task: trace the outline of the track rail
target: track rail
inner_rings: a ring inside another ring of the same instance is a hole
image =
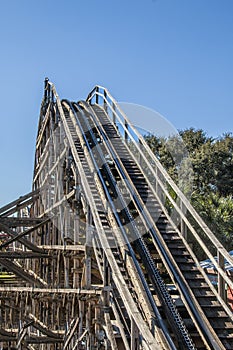
[[[232,259],[199,217],[181,191],[170,178],[164,169],[106,89],[97,85],[85,101],[75,102],[60,99],[53,84],[46,79],[37,136],[33,187],[34,191],[0,209],[0,229],[4,232],[1,243],[0,262],[13,278],[3,278],[0,282],[0,307],[2,323],[0,339],[3,350],[25,348],[37,350],[42,343],[45,350],[106,349],[139,350],[220,350],[233,348],[233,316],[226,303],[223,286],[233,287],[233,283],[224,270],[224,259],[232,264]],[[212,262],[218,273],[218,291],[213,287],[188,243],[186,234],[188,230]],[[189,221],[188,215],[198,223],[205,237],[216,248],[217,262]],[[164,200],[173,208],[173,217],[167,212]],[[176,201],[170,196],[169,187],[176,193]]]
[[[209,293],[209,298],[214,300],[215,293],[211,293],[212,287],[208,289],[207,284],[204,284],[204,276],[200,277],[202,271],[198,271],[194,263],[190,257],[186,256],[188,263],[184,260],[183,263],[176,263],[176,257],[172,260],[172,254],[175,254],[175,250],[177,249],[177,245],[173,243],[173,249],[169,257],[169,248],[165,242],[158,241],[158,236],[163,237],[158,230],[158,228],[161,224],[161,218],[164,220],[164,215],[158,220],[157,231],[149,225],[151,235],[157,243],[156,245],[168,266],[172,278],[179,287],[183,298],[185,300],[192,318],[197,326],[201,335],[208,343],[210,347],[217,348],[222,348],[222,345],[215,333],[215,330],[223,343],[228,347],[230,346],[226,335],[224,341],[223,330],[225,327],[225,322],[228,318],[228,323],[232,320],[227,315],[227,314],[222,307],[222,327],[220,326],[221,322],[212,322],[213,326],[208,321],[207,317],[210,318],[210,305],[200,305],[199,298],[200,300],[202,295],[205,301],[205,295]],[[99,118],[97,124],[99,129],[103,128],[105,131],[111,129],[111,133],[110,138],[107,132],[104,136],[102,129],[102,135],[110,148],[113,147],[110,151],[113,157],[117,162],[119,167],[119,162],[123,163],[120,167],[121,173],[122,171],[124,176],[127,171],[126,160],[125,149],[123,152],[121,147],[126,148],[120,137],[113,137],[113,133],[117,132],[109,123],[104,111],[95,105],[91,110],[87,104],[81,103],[91,114],[98,114]],[[193,274],[188,279],[187,272],[187,265],[193,272],[197,271],[199,272],[199,282],[197,276],[195,283],[195,288],[193,284]],[[140,199],[145,194],[144,190],[138,190],[135,186],[132,188],[132,195],[138,194]],[[147,189],[148,195],[151,199],[146,203],[149,208],[153,208],[150,202],[152,199],[152,193]],[[170,235],[175,235],[176,233],[172,228],[167,227],[167,231],[163,232],[165,237],[170,228]],[[134,181],[135,176],[135,172],[132,174],[131,166],[128,166],[128,171],[131,170],[131,180]],[[137,180],[138,176],[143,182],[143,174],[137,169]],[[219,312],[221,308],[217,298],[215,298],[216,306]],[[179,244],[178,247],[181,247],[178,234],[175,242]],[[139,206],[139,212],[143,213],[143,208]],[[129,189],[130,178],[128,178],[127,184]],[[231,334],[231,328],[228,328],[229,334]],[[115,148],[116,153],[114,153],[113,148]],[[194,293],[190,290],[194,288]],[[216,341],[215,345],[213,339],[217,340]],[[134,162],[134,167],[137,165]],[[184,244],[182,247],[185,250]],[[176,266],[177,270],[174,267]]]

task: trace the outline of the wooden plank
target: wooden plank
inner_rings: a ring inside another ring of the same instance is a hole
[[[61,338],[57,338],[47,337],[43,336],[39,337],[38,336],[34,337],[30,336],[32,337],[26,337],[25,342],[27,344],[52,344],[63,343],[63,339]]]
[[[49,329],[48,328],[48,327],[32,314],[30,313],[27,317],[28,321],[32,321],[33,323],[33,327],[34,327],[40,331],[44,334],[48,336],[53,338],[63,339],[63,337],[61,338],[60,335],[54,332]]]
[[[80,251],[84,252],[85,250],[85,245],[78,244],[74,245],[41,245],[37,247],[46,250],[53,250],[58,251],[56,250],[69,251]]]
[[[3,258],[12,259],[23,259],[40,258],[52,258],[51,256],[46,253],[42,253],[44,254],[28,251],[11,251],[7,250],[9,251],[0,251],[0,259],[5,259]]]
[[[63,349],[64,350],[67,348],[70,342],[71,341],[75,331],[78,326],[79,322],[79,318],[76,318],[72,324],[71,322],[71,326],[67,333],[67,336],[65,338]]]
[[[33,191],[23,196],[22,196],[8,204],[0,208],[0,212],[1,216],[4,215],[3,213],[14,207],[16,212],[18,210],[18,206],[23,204],[24,201],[30,198],[31,200],[33,196],[37,196],[39,192],[38,190],[35,191]]]
[[[49,288],[29,287],[3,286],[5,287],[0,286],[0,291],[1,293],[6,292],[12,292],[17,293],[26,292],[34,294],[38,293],[45,294],[58,294],[56,295],[63,294],[70,294],[83,295],[98,296],[102,294],[103,286],[97,287],[99,286],[93,287],[96,289],[92,289],[88,290],[86,289],[60,288]],[[51,299],[55,296],[51,295]]]
[[[31,284],[36,285],[41,287],[42,286],[46,285],[48,284],[44,281],[33,272],[31,270],[31,273],[28,271],[24,269],[19,265],[7,259],[0,259],[0,264],[6,268],[9,272],[12,272],[19,277],[28,282]]]
[[[22,237],[28,235],[36,230],[50,221],[50,218],[46,218],[46,219],[42,221],[35,226],[29,229],[18,234],[16,232],[15,234],[12,238],[2,244],[1,244],[0,248],[6,247],[6,246],[15,241],[20,241],[22,244]],[[39,248],[33,244],[34,248],[34,252],[35,250],[35,249],[40,252],[43,253],[43,250]],[[29,242],[28,241],[29,245],[33,245],[31,244],[33,243]],[[2,225],[5,227],[9,227],[10,226]],[[1,220],[0,222],[0,228],[1,226]],[[32,247],[31,249],[33,250]],[[13,230],[12,232],[14,232]]]
[[[0,217],[0,222],[12,228],[13,227],[31,227],[39,224],[44,220],[40,218],[21,217],[8,217],[2,216],[4,217]]]
[[[29,249],[35,252],[41,253],[45,253],[44,252],[43,250],[39,248],[35,245],[27,240],[21,237],[22,238],[18,238],[17,240]],[[18,235],[18,234],[7,226],[1,223],[0,224],[0,230],[8,234],[13,238],[17,237]]]

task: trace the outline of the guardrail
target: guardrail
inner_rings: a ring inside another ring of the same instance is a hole
[[[224,266],[226,262],[233,267],[233,259],[215,236],[192,206],[187,198],[171,178],[149,147],[143,137],[132,124],[118,105],[116,101],[104,87],[96,86],[89,94],[86,101],[92,104],[98,104],[104,108],[115,125],[128,147],[133,148],[133,153],[154,189],[158,200],[163,210],[167,215],[171,222],[185,242],[189,244],[187,236],[187,232],[199,246],[206,256],[212,263],[218,274],[218,295],[222,301],[226,301],[226,286],[233,290],[233,282],[226,273]],[[176,219],[176,225],[171,219],[165,204],[165,200],[173,210],[172,217]],[[199,260],[193,253],[194,259],[197,265],[201,268]],[[207,246],[213,247],[214,253],[212,254]],[[217,255],[217,260],[213,257]],[[190,217],[193,224],[190,222]]]

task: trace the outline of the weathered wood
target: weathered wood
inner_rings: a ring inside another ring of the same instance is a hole
[[[42,288],[34,287],[36,288],[30,287],[19,287],[13,286],[11,287],[7,286],[1,287],[0,285],[0,292],[7,292],[20,293],[26,292],[34,294],[40,293],[41,294],[51,294],[51,298],[54,298],[54,295],[65,294],[76,294],[77,296],[82,295],[86,295],[91,297],[93,296],[97,296],[102,294],[103,286],[99,287],[96,286],[96,289],[86,290],[88,289],[83,289],[63,288]]]
[[[78,244],[74,245],[40,245],[37,247],[45,250],[49,250],[60,251],[58,250],[65,251],[79,251],[84,252],[85,250],[85,245]]]
[[[81,120],[75,115],[72,103],[60,100],[53,85],[46,80],[45,100],[42,104],[36,148],[35,167],[33,185],[37,190],[19,199],[0,209],[0,230],[11,237],[0,248],[9,246],[9,250],[0,250],[0,260],[7,270],[15,273],[16,278],[3,280],[0,286],[1,300],[1,319],[4,328],[14,330],[14,332],[0,334],[0,342],[11,338],[14,343],[5,345],[14,348],[18,342],[18,347],[33,349],[32,344],[47,350],[62,349],[77,349],[80,341],[84,340],[86,347],[91,349],[102,338],[105,342],[105,348],[117,349],[119,345],[116,337],[122,338],[122,346],[127,350],[139,350],[139,345],[147,350],[158,350],[168,347],[165,338],[166,332],[158,321],[160,316],[155,310],[158,297],[149,293],[151,286],[142,282],[146,267],[144,263],[138,262],[142,268],[142,275],[135,262],[133,251],[119,228],[120,224],[116,219],[119,213],[112,208],[108,194],[109,177],[105,187],[100,180],[101,174],[96,166],[96,153],[92,153],[87,141],[87,133],[82,131],[82,122],[91,133],[97,125],[92,117],[93,125],[88,124],[88,118]],[[105,89],[98,87],[93,93],[100,104],[103,98],[105,107],[112,109],[114,122],[122,122],[125,135],[129,145],[131,124],[119,111],[117,105]],[[154,195],[159,197],[158,192],[163,191],[172,204],[164,181],[169,184],[170,179],[160,166],[149,161],[149,169],[156,174],[157,191]],[[181,219],[183,234],[188,226],[184,215],[189,206],[181,196],[181,202],[177,212]],[[23,210],[27,205],[31,206],[31,218],[24,217],[29,211]],[[222,270],[225,251],[222,252],[219,269]],[[219,271],[221,284],[228,281]],[[144,155],[140,153],[140,167],[144,162]],[[108,245],[115,240],[117,248],[112,248]],[[120,334],[115,335],[113,326],[117,326]],[[135,197],[131,196],[131,203],[136,207]],[[134,182],[129,179],[128,188],[134,186]],[[208,234],[208,229],[200,223],[200,227]],[[141,150],[145,145],[138,136]],[[168,248],[163,246],[163,251],[168,257]],[[158,248],[152,238],[151,245]],[[115,191],[119,194],[116,179]],[[20,264],[12,259],[20,259]],[[138,251],[134,250],[136,260]],[[22,233],[22,227],[28,227]],[[191,299],[193,294],[188,291]],[[195,262],[199,272],[198,262]],[[106,154],[104,150],[103,162]],[[44,219],[47,214],[49,219]]]
[[[49,337],[53,338],[63,339],[63,337],[61,338],[60,335],[51,330],[47,328],[49,327],[44,324],[38,319],[33,315],[30,313],[27,317],[28,321],[31,322],[32,320],[33,324],[32,322],[33,327],[34,327]]]
[[[33,285],[38,286],[45,286],[48,284],[39,277],[32,271],[28,272],[25,268],[23,269],[20,265],[13,262],[7,259],[0,259],[0,265],[4,266],[9,272],[13,272],[16,275],[20,277],[24,280],[28,282]]]
[[[47,258],[51,259],[53,257],[45,253],[39,253],[28,251],[0,251],[0,259],[6,258],[9,259],[26,259],[37,258],[35,259],[42,258]]]
[[[79,318],[75,318],[77,319],[74,319],[70,326],[70,327],[64,340],[64,343],[63,350],[67,349],[67,348],[70,343],[70,341],[71,341],[75,331],[76,331],[77,328],[79,323]]]
[[[38,190],[35,190],[23,196],[22,196],[8,204],[0,208],[0,216],[4,215],[8,215],[9,209],[10,209],[14,208],[14,212],[18,211],[19,206],[23,205],[24,204],[23,202],[29,199],[30,199],[31,202],[34,201],[36,196],[38,196],[39,192]]]
[[[29,249],[35,252],[42,253],[44,253],[44,251],[36,246],[36,245],[32,243],[24,238],[18,238],[17,240]],[[3,224],[0,221],[0,230],[1,230],[6,233],[10,235],[11,237],[15,238],[19,235],[18,234],[7,226]],[[34,231],[33,229],[32,231]]]
[[[25,338],[24,341],[27,344],[54,344],[63,343],[63,339],[59,338],[55,338],[43,336],[35,336],[37,337],[30,336]]]
[[[43,222],[43,219],[41,218],[36,218],[18,217],[8,217],[2,216],[4,217],[0,217],[0,222],[10,227],[10,228],[23,227],[29,227],[37,225]]]
[[[50,218],[46,218],[45,220],[40,220],[40,222],[38,223],[33,227],[16,235],[2,244],[0,245],[0,249],[7,246],[15,241],[20,241],[22,244],[22,237],[28,235],[36,230],[50,221]],[[39,248],[34,246],[34,252],[36,248],[38,250],[42,252],[44,252]],[[10,226],[3,225],[5,226],[5,228]],[[0,228],[1,226],[1,219],[0,221]],[[29,242],[29,246],[31,243],[32,242]],[[21,226],[20,224],[19,226]],[[9,233],[9,230],[8,231]],[[25,243],[24,244],[25,246]]]

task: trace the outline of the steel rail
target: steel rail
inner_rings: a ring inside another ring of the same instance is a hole
[[[95,111],[94,106],[89,106],[85,103],[81,102],[80,104],[84,106],[89,114],[90,112],[95,123],[95,126],[99,131],[102,138],[117,167],[122,176],[122,179],[127,179],[126,185],[130,192],[135,205],[138,209],[138,213],[143,216],[147,225],[148,229],[156,243],[157,250],[160,251],[162,259],[170,272],[170,276],[174,281],[183,297],[185,303],[192,315],[194,322],[202,335],[202,339],[205,333],[209,340],[208,342],[212,347],[213,339],[213,335],[218,343],[218,338],[216,338],[216,334],[209,322],[207,318],[202,312],[202,308],[198,302],[191,289],[188,285],[182,273],[170,252],[167,248],[165,243],[149,212],[146,207],[141,198],[129,175],[125,169],[117,152],[112,144],[111,139],[108,138],[101,122]],[[218,295],[211,283],[211,290],[216,293],[213,294]],[[105,111],[101,111],[108,117]],[[128,148],[129,154],[132,154]]]
[[[76,121],[79,127],[83,137],[86,143],[86,146],[89,152],[91,158],[95,167],[96,172],[98,175],[104,190],[107,200],[110,205],[112,212],[123,235],[126,244],[132,258],[141,281],[145,289],[148,298],[155,314],[158,318],[159,323],[162,319],[157,308],[145,279],[142,271],[140,265],[139,265],[134,252],[131,246],[128,241],[127,234],[124,232],[121,221],[118,214],[114,204],[108,190],[100,170],[98,164],[97,164],[93,154],[92,149],[85,135],[85,131],[83,129],[79,119],[77,116],[75,111],[70,102],[70,107],[76,118]],[[173,343],[172,339],[170,337],[165,325],[161,323],[160,325],[164,332],[164,335],[167,340],[171,350],[176,348]],[[89,126],[88,130],[91,132],[91,128]],[[101,161],[106,161],[103,157]],[[84,117],[84,123],[86,120]],[[122,244],[122,242],[119,243]]]
[[[174,191],[184,207],[184,212],[189,212],[202,231],[215,247],[218,254],[226,259],[232,267],[233,265],[233,259],[204,222],[203,220],[195,210],[182,192],[167,173],[146,143],[144,139],[131,123],[120,108],[115,100],[106,89],[97,85],[87,97],[87,102],[91,103],[93,98],[101,97],[104,101],[104,105],[109,107],[112,113],[121,125],[124,131],[131,138],[140,153],[140,149],[136,140],[135,141],[135,136],[140,140],[140,146],[143,146],[144,151],[151,158],[151,163],[149,162],[144,153],[141,153],[143,159],[152,173],[155,177],[161,188],[168,198],[182,221],[186,224],[193,236],[214,265],[219,274],[229,286],[233,289],[233,283],[229,277],[226,274],[223,268],[218,263],[196,231],[189,221],[184,213],[171,196],[164,184],[157,175],[155,170],[151,164],[152,163],[155,165],[163,179]],[[125,126],[118,114],[119,113],[136,136],[129,135],[129,131]],[[98,91],[102,89],[104,93]],[[109,102],[109,99],[112,103],[112,106]],[[179,232],[180,236],[183,235]]]
[[[202,310],[191,290],[184,279],[183,275],[171,254],[166,247],[159,231],[155,229],[155,226],[153,220],[138,193],[135,187],[125,169],[119,157],[107,136],[99,119],[94,109],[85,103],[81,102],[79,103],[86,109],[86,113],[90,113],[94,122],[96,129],[98,128],[101,137],[103,138],[104,144],[116,165],[122,177],[123,181],[128,180],[125,184],[130,192],[133,200],[137,207],[139,215],[142,215],[144,219],[148,229],[151,233],[156,243],[157,250],[160,251],[161,255],[164,259],[165,264],[170,272],[171,277],[178,286],[180,292],[191,314],[204,342],[207,342],[212,349],[213,343],[213,338],[216,338],[215,344],[217,350],[222,345],[217,343],[220,341],[216,337],[216,334],[209,323],[207,318],[203,315]],[[207,336],[208,342],[206,339]]]
[[[89,184],[79,159],[72,135],[71,134],[69,128],[62,106],[61,102],[58,96],[55,88],[53,84],[49,83],[57,104],[61,119],[65,130],[66,136],[70,145],[75,162],[81,178],[84,192],[89,201],[92,211],[92,213],[95,224],[99,238],[103,247],[107,247],[108,243],[105,234],[95,203]],[[135,321],[144,337],[147,344],[151,349],[159,349],[160,346],[147,327],[136,306],[125,284],[122,276],[119,270],[118,266],[110,249],[106,249],[105,253],[111,267],[113,274],[114,281],[117,287],[121,293],[122,298],[124,302],[128,312]]]
[[[219,295],[206,274],[203,268],[201,267],[197,258],[191,249],[189,245],[174,223],[167,211],[167,210],[160,198],[155,191],[154,188],[153,184],[150,182],[150,178],[143,172],[143,170],[135,157],[131,151],[128,147],[127,144],[123,145],[127,148],[130,153],[132,158],[137,164],[142,173],[144,173],[144,176],[147,181],[150,188],[150,189],[154,195],[162,209],[162,210],[166,215],[167,219],[173,228],[178,234],[182,240],[187,250],[192,257],[195,262],[197,267],[203,276],[209,286],[211,290],[218,299],[224,309],[230,318],[233,320],[233,316],[232,312],[221,297]],[[152,233],[155,238],[156,236],[156,240],[157,240],[159,235],[161,237],[161,233],[157,230],[155,235]],[[148,212],[143,203],[142,204],[143,208],[142,213],[148,213]],[[131,179],[127,175],[127,179],[129,186],[130,184],[132,185]],[[166,195],[170,198],[171,198],[170,194],[169,194],[166,189]],[[117,159],[117,162],[121,164],[122,167],[121,159]],[[137,193],[137,189],[133,189],[132,193]],[[109,143],[111,143],[111,140],[108,140]],[[156,180],[160,183],[161,183],[160,180]],[[171,260],[175,260],[172,258],[171,256]],[[175,262],[173,266],[176,266]],[[153,223],[153,218],[152,221]]]
[[[194,349],[193,345],[189,338],[188,334],[182,321],[179,314],[175,308],[171,298],[157,270],[146,246],[136,226],[131,225],[134,231],[135,229],[136,236],[139,240],[141,248],[142,249],[147,260],[147,264],[151,265],[151,272],[154,277],[153,284],[156,280],[156,286],[160,288],[160,292],[163,296],[163,299],[166,300],[171,312],[173,319],[175,319],[178,326],[178,330],[181,334],[183,339],[185,339],[185,344],[188,349]],[[113,209],[115,213],[118,224],[121,230],[127,244],[127,248],[128,248],[133,259],[139,275],[146,291],[153,308],[154,312],[158,313],[159,312],[151,294],[150,290],[145,280],[144,274],[143,274],[136,257],[123,226],[116,209],[114,204],[111,199],[109,193],[107,194],[111,205],[113,205]],[[114,186],[117,193],[118,199],[120,199],[123,208],[128,208],[125,201],[110,169],[106,162],[105,158],[92,131],[92,129],[87,120],[87,115],[83,119],[95,145],[95,148],[98,152],[98,156],[100,157],[102,164],[105,164],[105,168]],[[133,222],[133,218],[128,210],[126,210],[129,222]],[[82,114],[82,110],[76,104],[76,107],[80,113],[79,115]],[[103,186],[105,186],[105,181],[100,174],[103,182]],[[89,147],[89,151],[92,152],[90,145]],[[99,169],[98,164],[96,164],[97,169]],[[76,116],[77,121],[79,116]],[[84,133],[84,130],[81,131]],[[164,326],[163,324],[160,326]]]

